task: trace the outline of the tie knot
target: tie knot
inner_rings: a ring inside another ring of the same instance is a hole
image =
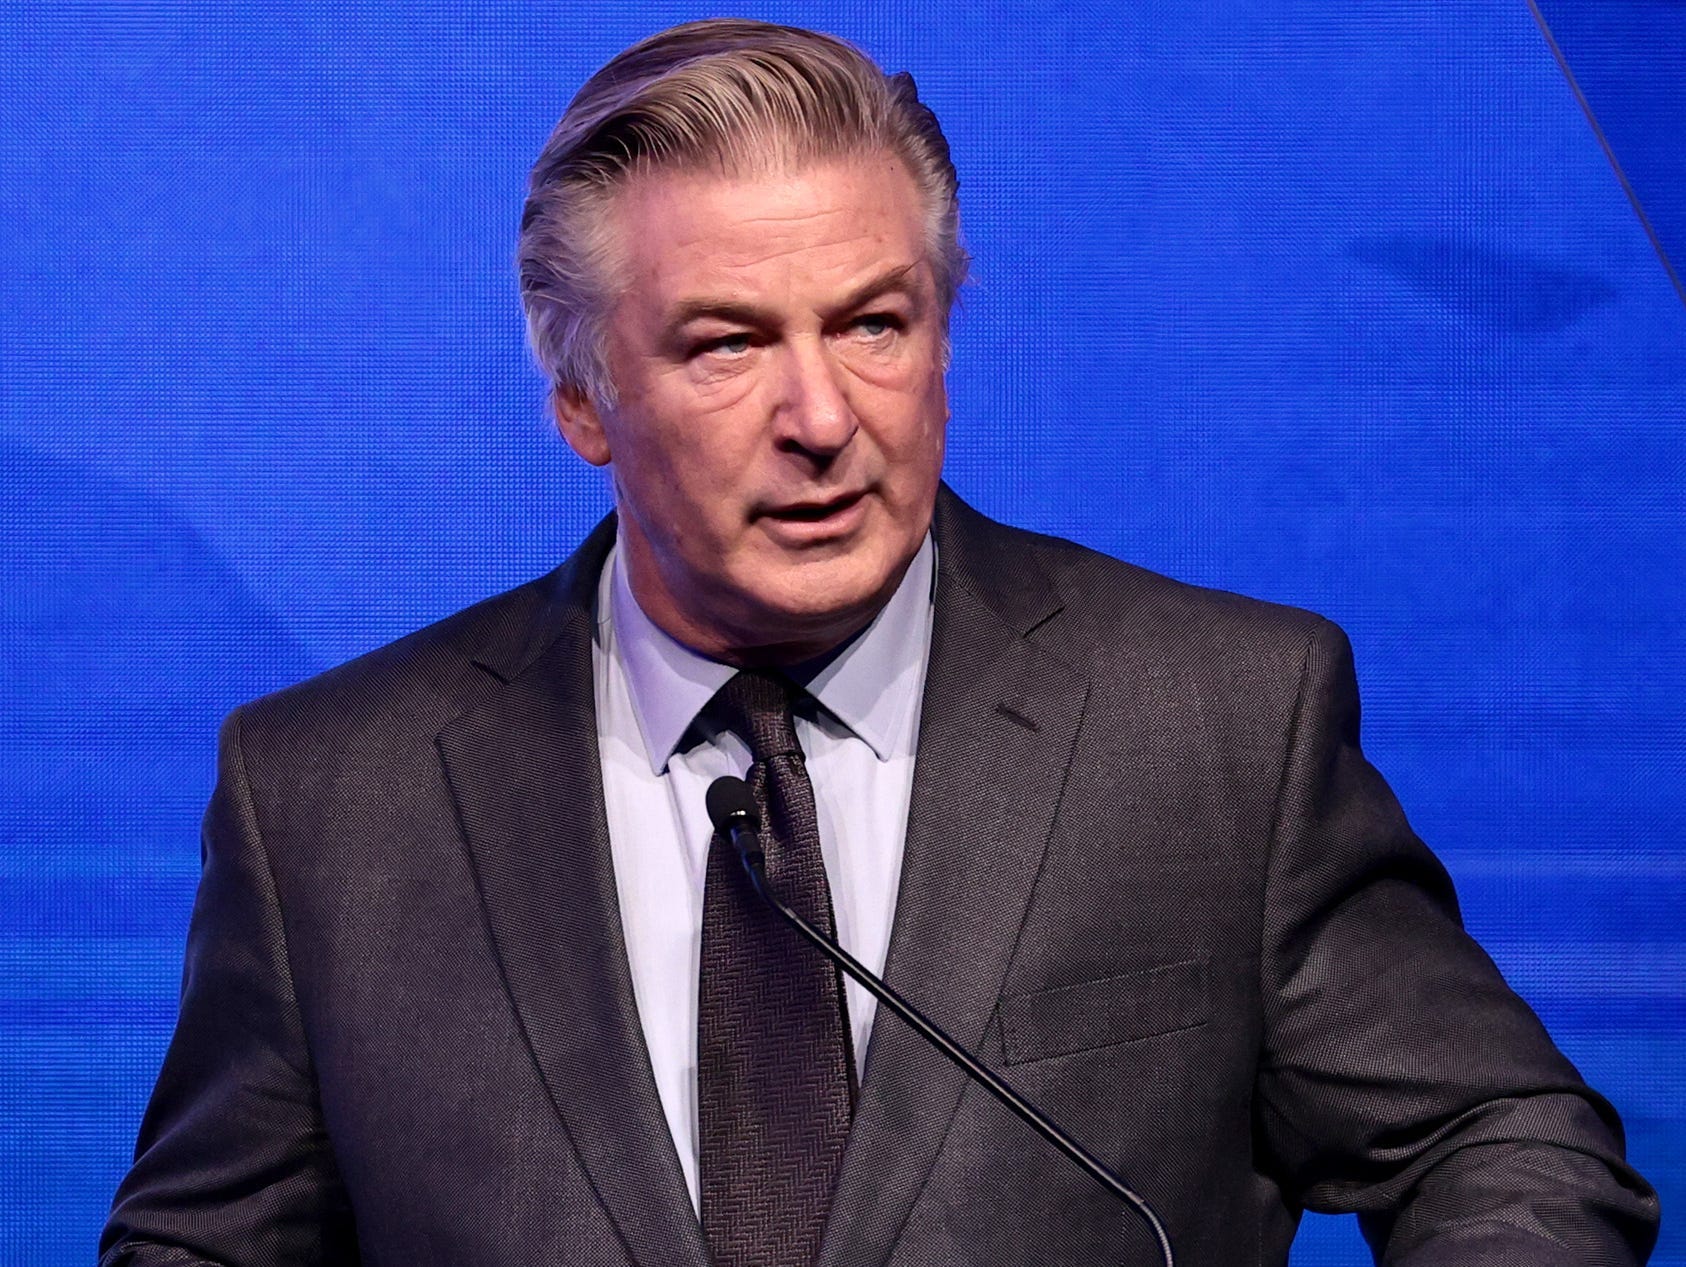
[[[801,755],[793,721],[792,702],[801,689],[785,677],[760,670],[742,670],[726,683],[713,698],[710,705],[721,722],[749,743],[754,763],[761,763],[778,756]]]

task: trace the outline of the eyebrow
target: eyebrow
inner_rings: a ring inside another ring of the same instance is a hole
[[[891,268],[864,283],[851,292],[838,307],[838,311],[850,311],[886,294],[897,293],[912,296],[914,289],[909,280],[916,267],[917,263],[909,263]]]
[[[776,324],[778,318],[771,310],[741,301],[701,297],[681,301],[663,330],[667,340],[674,340],[686,326],[698,320],[711,319],[734,325],[763,328]],[[911,263],[890,268],[869,279],[849,292],[835,308],[838,313],[850,311],[886,294],[897,293],[911,296],[915,291],[909,280],[918,263]]]

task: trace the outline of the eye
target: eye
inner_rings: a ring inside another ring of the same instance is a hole
[[[743,356],[750,350],[751,338],[748,333],[738,332],[700,341],[692,347],[689,354],[693,359],[702,356],[716,356],[728,358]]]
[[[901,321],[891,313],[872,313],[856,317],[852,324],[855,331],[869,339],[879,339],[901,328]]]

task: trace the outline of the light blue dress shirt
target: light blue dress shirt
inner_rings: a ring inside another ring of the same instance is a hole
[[[638,1011],[658,1090],[695,1208],[698,1203],[696,1068],[698,993],[704,881],[712,829],[703,804],[707,785],[722,774],[745,775],[750,761],[747,745],[730,731],[718,731],[698,713],[737,670],[684,647],[652,624],[631,593],[617,547],[605,565],[597,592],[593,671],[603,787],[619,904]],[[934,545],[928,534],[897,590],[869,626],[803,684],[822,707],[796,714],[796,731],[810,771],[839,941],[874,973],[884,967],[900,874],[930,636],[936,562]],[[858,1068],[863,1073],[876,1000],[851,980],[845,992]]]

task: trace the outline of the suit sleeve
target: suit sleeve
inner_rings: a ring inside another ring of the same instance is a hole
[[[140,1130],[133,1167],[119,1188],[101,1243],[101,1267],[191,1267],[197,1263],[237,1267],[355,1263],[357,1258],[350,1214],[318,1105],[312,1066],[289,966],[285,933],[273,876],[260,835],[241,747],[241,714],[236,712],[223,728],[217,785],[204,821],[203,868],[189,933],[179,1020]]]
[[[1658,1211],[1655,1193],[1623,1160],[1622,1129],[1609,1103],[1588,1088],[1475,942],[1463,931],[1448,875],[1412,832],[1388,787],[1360,753],[1357,691],[1349,643],[1326,622],[1309,642],[1277,802],[1266,891],[1262,958],[1266,1027],[1255,1113],[1268,1166],[1313,1211],[1357,1214],[1378,1261],[1393,1267],[1558,1267],[1642,1263],[1655,1240]]]

